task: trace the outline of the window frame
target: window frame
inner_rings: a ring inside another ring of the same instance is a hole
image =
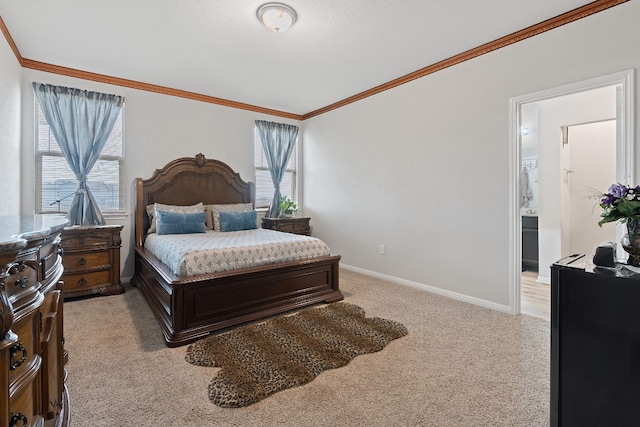
[[[273,190],[273,184],[271,180],[270,170],[265,158],[264,151],[257,126],[254,129],[254,170],[256,194],[255,197],[255,207],[259,210],[268,210],[273,198],[273,191],[269,195],[267,205],[258,205],[258,171],[265,172],[268,177],[270,188]],[[300,207],[298,200],[300,200],[298,189],[299,188],[298,181],[300,168],[299,159],[299,135],[295,143],[291,157],[288,163],[288,166],[294,166],[286,169],[285,173],[292,173],[291,184],[291,196],[282,192],[283,196],[286,195],[292,199]],[[257,154],[255,151],[259,149],[260,151],[261,165],[257,165]]]
[[[34,120],[35,194],[35,202],[34,209],[36,213],[41,214],[61,213],[65,214],[68,213],[68,209],[46,209],[47,206],[43,204],[44,196],[42,183],[43,173],[42,175],[44,158],[65,159],[58,145],[58,150],[47,151],[39,149],[40,141],[39,119],[42,118],[46,124],[51,139],[57,146],[57,143],[45,118],[40,105],[36,96],[34,94]],[[101,161],[114,162],[118,161],[118,209],[107,209],[100,205],[100,200],[96,198],[102,214],[106,218],[114,218],[126,216],[126,199],[125,170],[125,128],[124,115],[125,105],[123,102],[116,126],[120,125],[121,137],[120,141],[121,151],[121,156],[101,153],[96,162],[96,164]],[[72,172],[65,160],[65,164],[69,172]],[[73,197],[69,197],[70,202]],[[77,185],[77,180],[74,179]]]

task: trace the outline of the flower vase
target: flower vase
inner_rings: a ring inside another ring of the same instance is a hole
[[[626,224],[628,233],[622,238],[621,243],[623,248],[629,255],[627,262],[628,264],[636,267],[640,267],[640,219],[628,220]]]

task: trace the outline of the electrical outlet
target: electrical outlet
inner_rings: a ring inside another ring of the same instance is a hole
[[[379,254],[384,255],[385,253],[385,246],[384,244],[380,244],[379,247]]]

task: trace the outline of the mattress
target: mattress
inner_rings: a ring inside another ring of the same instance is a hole
[[[159,235],[154,232],[145,238],[144,248],[169,267],[174,274],[181,276],[188,276],[227,271],[243,268],[312,258],[330,255],[330,249],[324,242],[317,238],[258,228],[258,229],[228,232],[208,231],[204,233]]]

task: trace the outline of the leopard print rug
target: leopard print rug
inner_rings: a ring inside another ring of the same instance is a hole
[[[407,335],[407,329],[400,323],[380,318],[366,318],[364,310],[356,305],[340,302],[321,307],[304,310],[294,315],[275,318],[259,324],[245,326],[220,335],[208,337],[187,347],[186,361],[192,364],[201,366],[222,367],[209,386],[209,399],[220,407],[241,407],[250,405],[279,391],[301,385],[311,381],[323,371],[344,366],[358,355],[380,351],[392,340]]]

